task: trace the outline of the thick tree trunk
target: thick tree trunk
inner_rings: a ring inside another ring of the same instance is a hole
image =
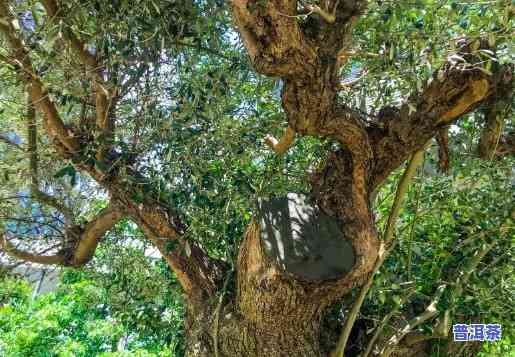
[[[330,347],[320,342],[323,331],[322,322],[325,311],[353,287],[361,283],[371,270],[377,256],[378,241],[365,184],[354,179],[352,161],[348,152],[342,150],[330,155],[326,166],[312,178],[313,190],[311,200],[301,195],[291,194],[286,198],[273,200],[261,205],[248,229],[240,250],[237,265],[237,280],[233,294],[227,293],[221,305],[216,297],[206,304],[203,315],[190,316],[188,324],[188,356],[308,356],[313,357],[328,356]]]
[[[289,275],[280,268],[266,255],[258,224],[254,221],[249,228],[239,255],[237,291],[235,295],[228,296],[219,310],[215,299],[206,306],[205,314],[201,316],[190,316],[187,330],[188,336],[187,356],[194,357],[217,356],[214,349],[218,349],[218,356],[244,357],[281,356],[295,356],[318,357],[329,355],[329,348],[321,342],[323,315],[327,308],[343,295],[342,282],[345,278],[319,282],[306,282]]]
[[[271,356],[324,356],[319,342],[321,313],[328,300],[316,301],[323,296],[315,294],[315,288],[287,278],[265,257],[257,223],[253,223],[249,229],[240,252],[237,293],[227,299],[217,315],[217,301],[206,307],[206,315],[201,317],[197,316],[191,317],[187,332],[189,336],[187,356],[192,357],[216,356],[215,349],[218,350],[218,356],[244,357]]]

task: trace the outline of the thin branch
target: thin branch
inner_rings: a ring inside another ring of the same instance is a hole
[[[327,11],[319,7],[318,5],[314,4],[308,4],[305,6],[307,10],[311,13],[315,13],[317,14],[326,21],[326,22],[331,24],[335,22],[336,18],[336,11],[339,1],[340,0],[337,0],[335,5],[332,11],[330,12]]]
[[[409,100],[398,109],[389,107],[383,109],[389,109],[387,121],[382,121],[384,127],[379,130],[372,126],[367,129],[371,138],[375,161],[374,167],[371,174],[372,178],[371,187],[376,189],[388,176],[393,171],[405,161],[411,153],[415,152],[441,129],[451,124],[464,115],[476,109],[485,102],[491,100],[497,100],[502,97],[511,97],[513,82],[513,67],[509,65],[498,66],[490,76],[480,70],[477,63],[481,60],[472,49],[470,42],[459,47],[460,58],[464,58],[466,62],[456,62],[453,56],[449,57],[447,61],[433,76],[424,90],[420,93],[415,93],[411,95]]]
[[[0,249],[8,255],[17,259],[33,263],[48,265],[63,265],[65,261],[64,255],[60,254],[52,255],[48,256],[29,253],[18,249],[7,240],[4,236],[4,234],[0,234]]]
[[[265,138],[265,142],[268,146],[272,148],[276,154],[280,155],[286,152],[292,145],[295,139],[296,133],[294,129],[288,126],[284,135],[281,137],[279,141],[272,136],[268,134]]]
[[[387,357],[391,354],[391,350],[386,347],[390,346],[394,346],[398,344],[402,338],[408,334],[408,332],[412,330],[426,321],[434,317],[438,312],[437,306],[448,284],[441,284],[437,289],[435,294],[432,299],[430,303],[426,308],[423,313],[417,316],[412,319],[396,334],[390,338],[386,345],[381,352],[381,356]]]
[[[492,100],[485,106],[484,113],[485,122],[481,133],[478,150],[481,158],[487,160],[493,160],[498,152],[499,145],[501,142],[502,133],[505,125],[505,121],[509,116],[511,112],[511,102],[510,98],[503,98],[497,101]]]
[[[368,71],[364,71],[361,75],[355,78],[350,79],[348,78],[344,79],[343,81],[338,83],[337,87],[341,90],[346,89],[348,89],[352,87],[356,84],[363,78],[366,76],[367,72]]]
[[[121,220],[124,216],[123,212],[116,207],[112,206],[109,206],[96,215],[85,227],[75,248],[70,263],[71,266],[81,266],[90,261],[100,240],[104,237],[105,233]]]
[[[77,38],[69,26],[65,26],[63,33],[66,40],[72,50],[78,57],[81,62],[94,74],[93,85],[95,92],[96,121],[97,127],[103,131],[104,136],[101,140],[108,141],[112,138],[114,127],[114,123],[109,113],[112,102],[111,94],[107,88],[106,84],[103,78],[103,67],[99,62],[96,56],[90,53],[87,49],[87,45]],[[67,19],[64,11],[55,0],[43,0],[42,2],[48,16],[54,21],[59,20],[66,24]],[[98,160],[103,160],[109,147],[108,145],[101,145],[97,157]]]
[[[68,224],[72,224],[74,220],[74,216],[72,210],[64,204],[64,203],[40,190],[39,185],[39,174],[38,170],[39,162],[37,143],[37,128],[35,108],[31,100],[30,96],[27,96],[27,114],[26,118],[27,126],[28,146],[30,174],[31,178],[31,192],[33,197],[38,201],[54,208],[62,214]]]
[[[449,150],[448,142],[449,144],[449,139],[448,135],[449,127],[445,127],[438,130],[437,134],[436,139],[438,143],[438,154],[439,160],[438,164],[440,172],[446,172],[450,169]]]
[[[31,183],[32,190],[38,190],[39,185],[38,174],[38,163],[39,159],[38,157],[37,136],[37,132],[36,115],[35,108],[33,104],[29,95],[27,95],[26,104],[27,108],[26,109],[27,113],[26,114],[27,131],[28,143],[28,149],[30,165],[30,169]]]
[[[426,308],[424,312],[410,320],[404,327],[391,337],[382,349],[381,356],[388,357],[393,351],[393,347],[397,345],[409,332],[420,325],[436,316],[439,312],[437,306],[444,292],[449,284],[445,283],[438,287],[430,303]],[[455,281],[452,285],[451,296],[460,296],[464,287],[468,282],[473,271],[474,272],[486,254],[494,247],[498,240],[494,240],[489,244],[484,243],[479,250],[475,253],[473,257],[457,274]]]
[[[54,197],[47,194],[36,187],[32,187],[32,197],[41,203],[52,207],[61,213],[66,221],[66,223],[71,224],[74,220],[74,216],[73,211],[62,202],[58,199]]]
[[[498,157],[510,155],[515,155],[515,132],[513,132],[508,134],[501,136],[497,145],[496,152],[496,154]]]
[[[394,233],[395,225],[399,215],[402,204],[409,187],[409,185],[414,175],[416,170],[423,163],[424,154],[427,144],[423,148],[415,153],[411,159],[398,185],[392,208],[387,223],[383,240],[386,244],[390,244],[394,237]]]
[[[79,267],[84,265],[92,259],[98,243],[108,230],[112,228],[124,215],[118,208],[111,206],[102,211],[97,215],[83,228],[79,226],[74,226],[67,229],[67,235],[66,239],[74,245],[60,250],[58,254],[48,256],[26,252],[18,249],[5,238],[4,234],[0,234],[0,248],[7,254],[17,259],[34,263],[49,265],[57,265]],[[73,236],[76,232],[78,237]]]
[[[22,80],[28,84],[28,91],[32,101],[36,106],[44,115],[44,122],[47,133],[50,137],[58,140],[66,149],[72,153],[78,151],[80,146],[78,141],[69,128],[65,126],[54,104],[49,98],[48,94],[41,80],[34,71],[32,63],[28,52],[22,40],[17,37],[17,33],[15,25],[15,19],[11,16],[10,11],[5,0],[0,0],[0,10],[1,18],[0,25],[0,33],[3,34],[12,50],[12,59],[2,56],[2,60],[6,60],[16,69]]]
[[[367,346],[365,351],[361,357],[368,357],[370,353],[371,353],[376,341],[381,334],[383,330],[394,315],[399,311],[403,304],[407,302],[415,292],[417,290],[411,289],[401,300],[395,309],[393,309],[386,315],[384,317],[381,322],[376,329],[372,338],[368,341]]]
[[[199,50],[213,55],[234,63],[238,63],[239,61],[235,62],[236,59],[237,61],[237,57],[233,57],[227,56],[214,49],[195,44],[177,40],[173,43],[178,46],[182,46]]]

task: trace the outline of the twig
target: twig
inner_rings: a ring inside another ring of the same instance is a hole
[[[287,151],[292,145],[295,139],[296,134],[293,128],[292,129],[289,125],[284,135],[280,139],[279,141],[272,136],[268,134],[265,138],[265,143],[274,150],[274,152],[280,155]]]
[[[426,308],[423,313],[415,317],[408,322],[400,331],[392,336],[387,343],[381,352],[381,356],[387,357],[392,353],[390,346],[395,346],[414,328],[418,326],[428,320],[434,317],[438,312],[437,306],[447,286],[448,285],[444,283],[439,286],[430,304]]]
[[[317,13],[320,16],[328,23],[333,24],[336,20],[336,11],[339,4],[339,0],[336,0],[335,4],[333,7],[332,11],[329,12],[321,8],[317,5],[313,4],[310,4],[306,5],[306,9],[311,12]]]
[[[342,82],[338,83],[338,89],[344,89],[349,88],[353,86],[357,83],[363,78],[367,75],[368,71],[366,68],[361,74],[361,75],[356,78],[350,79],[345,79]]]
[[[362,356],[363,357],[368,357],[374,346],[375,342],[380,335],[384,328],[388,323],[392,317],[396,314],[405,302],[408,301],[415,292],[415,289],[411,289],[400,301],[398,306],[387,314],[383,319],[380,324],[377,328],[373,336],[369,341],[367,345],[366,349]]]
[[[447,283],[443,283],[438,288],[430,303],[426,308],[424,312],[410,320],[402,329],[391,337],[382,349],[381,354],[382,357],[388,357],[393,351],[393,347],[396,345],[413,329],[426,321],[430,320],[438,314],[437,306],[444,292],[449,284]],[[467,283],[472,273],[477,267],[486,254],[489,252],[498,241],[494,239],[491,243],[482,245],[481,249],[478,250],[473,257],[458,273],[454,283],[452,285],[451,296],[457,296],[461,295],[463,288]]]

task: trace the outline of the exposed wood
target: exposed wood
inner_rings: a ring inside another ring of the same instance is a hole
[[[410,154],[418,149],[441,129],[452,123],[467,113],[477,108],[493,96],[498,96],[500,92],[505,96],[511,96],[513,83],[512,82],[513,70],[512,66],[500,66],[494,76],[489,76],[480,70],[464,69],[450,61],[435,73],[432,80],[420,94],[413,95],[409,101],[396,111],[390,111],[390,115],[382,130],[371,126],[367,130],[373,147],[374,157],[374,165],[371,175],[371,188],[377,188],[392,171],[405,161]],[[470,50],[467,46],[463,46],[460,53],[471,61],[479,61],[472,54],[465,52]]]
[[[0,246],[5,253],[17,259],[34,263],[49,265],[59,265],[77,267],[83,266],[91,260],[98,244],[108,230],[112,228],[124,215],[118,208],[112,207],[108,207],[102,211],[83,227],[79,226],[70,227],[67,231],[68,237],[65,237],[72,242],[70,246],[60,250],[57,254],[49,256],[31,253],[18,249],[6,238],[4,232],[0,237]]]
[[[441,114],[436,124],[448,123],[475,107],[477,103],[486,98],[490,90],[490,84],[488,80],[484,79],[480,79],[478,80],[471,80],[468,86],[462,94],[456,99],[453,98],[454,102],[452,107],[447,111]]]
[[[292,129],[289,125],[284,134],[279,141],[272,136],[268,134],[265,138],[265,143],[274,150],[274,152],[280,155],[286,152],[292,145],[295,139],[296,134],[293,128]]]
[[[391,111],[383,127],[374,127],[356,110],[342,104],[338,99],[339,71],[350,53],[352,29],[368,2],[358,0],[321,2],[309,9],[320,16],[309,16],[306,22],[298,21],[297,0],[232,0],[231,4],[234,20],[256,71],[267,76],[280,77],[283,82],[282,105],[288,121],[288,129],[281,141],[267,140],[278,154],[285,152],[292,143],[295,135],[334,139],[339,144],[313,176],[311,196],[325,218],[320,222],[331,232],[317,243],[311,234],[298,239],[309,248],[307,258],[322,264],[303,267],[299,261],[281,254],[280,242],[294,251],[296,240],[279,228],[279,234],[268,234],[266,224],[259,225],[259,216],[249,225],[238,259],[238,293],[223,306],[212,307],[226,269],[223,263],[210,257],[191,239],[185,237],[186,230],[178,214],[160,201],[143,174],[137,172],[109,145],[113,138],[115,117],[110,117],[114,89],[110,87],[102,60],[97,54],[89,51],[85,43],[74,33],[62,2],[43,0],[49,18],[62,21],[65,44],[79,57],[78,70],[86,68],[95,98],[97,139],[106,142],[96,154],[83,160],[78,154],[81,142],[74,131],[63,124],[56,107],[30,62],[29,52],[14,29],[6,0],[0,0],[0,16],[9,20],[0,22],[0,30],[6,37],[13,53],[6,59],[29,86],[30,98],[44,116],[44,123],[48,136],[56,141],[62,159],[70,159],[77,168],[88,174],[104,188],[121,211],[104,211],[85,227],[74,226],[79,237],[70,251],[63,252],[61,264],[77,266],[90,260],[100,239],[124,214],[133,220],[161,253],[176,275],[186,294],[190,323],[195,326],[188,341],[188,356],[213,356],[212,340],[216,355],[255,357],[262,356],[321,356],[327,354],[320,345],[320,321],[325,309],[358,285],[365,283],[367,290],[377,262],[385,258],[388,246],[379,246],[370,197],[387,176],[417,151],[440,130],[491,98],[499,86],[508,86],[509,69],[502,68],[491,76],[477,68],[462,68],[448,61],[421,93],[416,93],[399,109]],[[287,215],[270,209],[267,214],[272,221],[294,216],[312,218],[317,214],[290,214],[289,208]],[[216,335],[214,341],[207,316],[215,310],[217,317]],[[327,262],[335,262],[341,255],[345,264],[336,265],[336,271],[327,272]],[[87,163],[93,159],[109,164],[105,171]],[[471,64],[477,64],[472,52],[462,47],[463,54]],[[385,235],[387,243],[393,236],[393,220],[388,223]],[[395,200],[391,218],[399,213],[400,201]],[[132,198],[137,190],[144,193],[144,200]],[[32,259],[51,259],[14,251]],[[124,182],[127,176],[138,183]],[[267,248],[267,242],[278,247]]]
[[[337,0],[335,5],[331,12],[329,12],[323,9],[319,6],[315,4],[308,4],[306,5],[306,9],[311,12],[317,14],[323,18],[326,22],[331,24],[335,22],[336,18],[335,13],[338,6],[339,0]]]

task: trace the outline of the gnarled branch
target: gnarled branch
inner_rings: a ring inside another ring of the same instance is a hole
[[[272,0],[264,2],[253,0],[232,0],[232,11],[237,26],[255,68],[260,73],[271,76],[313,75],[316,68],[317,57],[313,48],[307,44],[296,18],[297,12],[297,1],[291,0]]]
[[[70,152],[74,153],[79,150],[79,142],[70,129],[65,126],[54,104],[49,97],[48,93],[39,77],[35,72],[28,52],[22,40],[17,36],[17,32],[14,25],[15,19],[11,16],[10,11],[5,0],[0,0],[0,29],[0,33],[3,34],[12,50],[12,57],[2,58],[2,60],[7,61],[16,68],[21,79],[27,83],[28,87],[28,92],[34,105],[44,114],[44,119],[45,128],[49,137],[56,139]]]
[[[112,117],[111,119],[109,113],[112,102],[111,96],[103,77],[103,67],[99,62],[97,57],[89,52],[85,43],[78,39],[69,27],[65,26],[63,33],[66,40],[73,52],[77,55],[79,59],[93,75],[93,87],[95,91],[96,124],[103,134],[102,141],[108,141],[112,140],[114,128],[114,122]],[[43,0],[42,2],[47,14],[53,21],[58,20],[62,21],[66,26],[67,20],[65,12],[55,0]],[[110,145],[101,145],[97,155],[97,160],[104,160]]]
[[[492,76],[488,75],[478,67],[478,56],[470,49],[470,44],[461,46],[459,54],[466,62],[455,63],[455,57],[450,56],[446,64],[434,74],[432,80],[422,93],[412,96],[409,102],[405,104],[398,110],[390,110],[382,128],[370,127],[368,131],[372,143],[374,154],[374,166],[372,172],[371,189],[375,188],[412,153],[417,150],[440,130],[474,109],[498,93],[507,93],[511,96],[512,86],[513,68],[509,66],[499,66]]]
[[[284,134],[279,141],[272,136],[268,134],[265,138],[265,143],[274,150],[274,152],[280,155],[286,152],[292,145],[295,139],[295,131],[289,125]]]
[[[33,263],[48,265],[57,265],[77,267],[83,266],[91,260],[98,244],[108,230],[112,228],[125,214],[117,208],[112,206],[103,210],[84,226],[74,226],[67,229],[69,244],[54,255],[42,255],[31,253],[18,249],[6,239],[5,234],[0,235],[0,247],[5,253],[14,258]]]
[[[89,222],[84,226],[78,242],[73,251],[71,260],[68,262],[72,266],[82,266],[91,260],[99,242],[110,229],[122,219],[125,215],[118,207],[110,206],[100,212]]]
[[[424,155],[424,150],[420,150],[414,154],[407,167],[397,187],[394,201],[388,219],[384,234],[383,240],[380,247],[378,256],[373,269],[367,279],[365,284],[361,288],[359,293],[346,319],[333,357],[343,357],[345,348],[353,326],[366,296],[373,283],[375,274],[380,268],[394,245],[394,233],[397,219],[398,219],[402,203],[409,188],[410,183],[418,167],[422,164]]]

